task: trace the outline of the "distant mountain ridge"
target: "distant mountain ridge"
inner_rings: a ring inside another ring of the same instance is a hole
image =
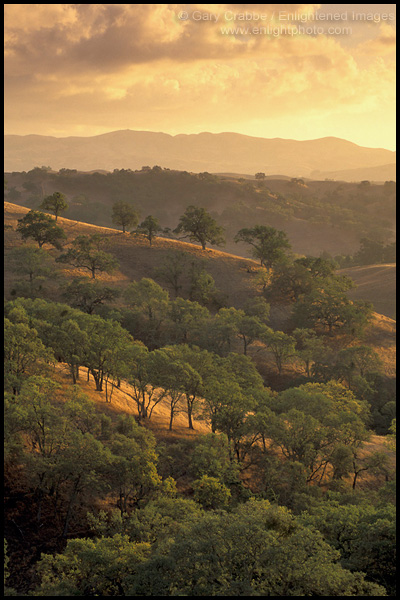
[[[95,169],[113,170],[122,168],[139,169],[145,165],[196,172],[255,173],[260,171],[268,175],[279,173],[292,177],[316,177],[319,173],[325,177],[334,172],[343,175],[342,180],[355,181],[353,170],[373,169],[374,181],[380,180],[380,167],[384,168],[387,175],[389,165],[395,164],[395,152],[384,149],[366,148],[340,138],[330,137],[304,141],[276,138],[271,139],[255,137],[234,133],[208,133],[171,135],[157,132],[122,130],[90,137],[57,137],[37,135],[5,135],[5,172],[29,170],[36,166],[50,166],[54,169],[67,168],[88,171]]]
[[[324,172],[316,171],[311,174],[311,179],[328,179],[341,180],[347,182],[355,182],[364,180],[368,180],[376,182],[382,182],[391,180],[396,181],[396,162],[384,165],[380,165],[376,167],[348,169]]]

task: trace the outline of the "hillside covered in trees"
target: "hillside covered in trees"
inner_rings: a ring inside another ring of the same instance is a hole
[[[257,224],[266,225],[285,230],[294,252],[317,256],[322,252],[345,257],[359,251],[362,238],[388,246],[394,242],[396,182],[388,181],[379,186],[369,182],[347,183],[339,181],[315,181],[296,178],[270,179],[259,173],[256,179],[233,176],[218,176],[207,173],[193,173],[174,171],[157,166],[149,167],[136,171],[125,169],[103,172],[84,173],[69,169],[54,172],[47,168],[35,168],[27,172],[6,173],[6,200],[36,210],[48,195],[58,192],[64,193],[69,206],[67,218],[112,228],[112,205],[118,201],[126,202],[134,206],[142,218],[150,214],[158,218],[163,228],[174,228],[180,216],[189,205],[201,206],[211,213],[226,232],[226,251],[248,257],[248,248],[242,244],[235,244],[233,239],[239,229]],[[364,264],[374,264],[378,262],[394,262],[393,251],[383,260],[378,257],[379,253],[375,248],[376,256]]]
[[[122,210],[130,206],[124,197],[101,203],[105,224],[113,222],[126,231],[71,221],[71,191],[45,183],[44,197],[29,209],[6,203],[5,228],[5,352],[6,594],[48,596],[211,596],[303,596],[395,596],[394,461],[395,408],[394,320],[380,316],[365,299],[349,300],[353,280],[337,272],[338,263],[328,257],[295,252],[285,229],[255,220],[231,221],[230,233],[214,208],[181,198],[166,223],[150,203],[135,203],[136,212]],[[245,248],[246,259],[217,249],[229,233],[233,247]],[[124,177],[181,177],[191,182],[192,175],[142,172]],[[206,185],[239,190],[243,183],[211,180]],[[265,191],[256,183],[248,193],[254,200]],[[46,200],[49,216],[38,206]],[[387,232],[384,248],[393,241]]]

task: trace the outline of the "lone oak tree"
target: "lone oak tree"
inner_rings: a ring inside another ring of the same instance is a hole
[[[112,212],[112,222],[117,225],[122,226],[123,230],[123,233],[125,233],[127,227],[135,227],[138,223],[139,215],[135,208],[126,202],[122,201],[118,201],[113,205]]]
[[[38,244],[40,249],[46,242],[61,250],[61,240],[66,237],[62,228],[56,225],[51,217],[39,211],[29,211],[23,218],[18,220],[17,230],[21,235],[23,239],[33,238]]]
[[[77,308],[89,314],[92,314],[96,307],[108,302],[112,302],[120,294],[119,290],[104,285],[98,281],[91,282],[78,279],[75,279],[65,287],[63,295],[66,300],[72,307]]]
[[[198,207],[191,205],[186,210],[184,214],[180,217],[180,221],[174,233],[180,234],[182,231],[186,234],[182,238],[188,238],[192,241],[199,242],[204,250],[207,242],[211,244],[220,246],[225,244],[225,240],[223,236],[223,228],[217,224],[215,220],[211,216],[204,208]]]
[[[236,243],[243,242],[250,244],[253,248],[252,252],[254,257],[260,260],[261,265],[270,270],[275,264],[284,258],[286,250],[290,249],[290,244],[285,233],[272,227],[258,225],[251,228],[244,228],[238,231],[234,239]]]
[[[157,233],[163,230],[161,226],[160,226],[158,218],[151,215],[148,215],[137,228],[135,232],[131,233],[137,234],[141,234],[145,236],[148,240],[150,246],[152,246],[152,242]]]
[[[67,210],[69,206],[66,201],[64,194],[60,192],[54,192],[53,194],[45,198],[40,206],[41,209],[49,210],[54,213],[56,222],[59,214],[59,213],[63,212]]]
[[[68,251],[57,258],[55,261],[74,265],[75,267],[82,268],[89,270],[94,280],[97,271],[110,273],[118,267],[118,261],[110,254],[100,248],[104,242],[104,237],[98,234],[94,234],[90,236],[84,235],[79,235],[72,243],[72,247]]]

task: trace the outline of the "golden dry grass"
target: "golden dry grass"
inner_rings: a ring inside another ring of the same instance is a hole
[[[377,313],[373,313],[373,320],[363,335],[363,343],[372,347],[378,354],[382,361],[385,374],[391,377],[395,377],[396,373],[396,321],[383,315]]]
[[[348,275],[356,283],[357,287],[349,292],[349,298],[353,300],[363,300],[372,302],[377,312],[393,319],[396,319],[396,264],[392,263],[382,264],[353,267],[340,270],[339,273]]]
[[[208,433],[212,430],[204,421],[198,420],[195,416],[193,419],[194,430],[189,430],[187,417],[183,411],[184,404],[180,413],[176,414],[174,418],[172,431],[169,431],[169,422],[170,414],[168,397],[156,405],[150,420],[146,420],[146,426],[159,438],[167,438],[171,439],[180,438],[189,438]],[[77,385],[101,410],[110,415],[123,414],[130,414],[137,417],[138,413],[135,401],[129,395],[133,395],[132,387],[126,382],[122,380],[120,388],[114,387],[112,392],[111,401],[107,402],[105,388],[101,392],[96,390],[94,381],[91,375],[87,381],[87,369],[80,367],[80,375]],[[65,388],[73,385],[68,366],[62,363],[56,363],[52,377]]]
[[[202,250],[200,246],[181,241],[163,238],[156,238],[151,248],[144,236],[132,236],[115,229],[93,225],[58,217],[57,223],[63,228],[67,236],[66,246],[78,235],[82,234],[101,233],[107,237],[109,242],[109,250],[117,259],[120,263],[120,269],[112,275],[103,274],[97,278],[106,281],[126,285],[131,281],[139,280],[143,277],[152,277],[156,268],[160,266],[167,252],[177,250],[206,262],[206,269],[213,277],[227,304],[241,307],[250,296],[255,295],[257,291],[254,281],[258,265],[255,261],[243,258],[217,250],[211,249]],[[15,230],[17,224],[17,220],[23,217],[29,209],[5,202],[5,214],[4,219],[5,225],[11,225],[14,229],[5,231],[5,250],[22,244],[21,238]],[[80,275],[87,275],[89,272],[69,267],[63,269],[63,275],[70,278]],[[11,275],[7,270],[7,263],[5,269],[5,291],[9,289],[8,285],[12,279],[8,279]]]

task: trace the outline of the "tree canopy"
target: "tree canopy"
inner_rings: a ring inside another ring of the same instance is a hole
[[[60,213],[67,211],[69,206],[66,200],[65,195],[60,192],[54,192],[52,195],[45,197],[43,201],[40,206],[41,209],[49,210],[54,213],[56,222]]]
[[[58,257],[56,262],[71,264],[77,267],[85,269],[91,273],[91,277],[95,279],[97,272],[104,272],[111,273],[120,265],[111,253],[105,252],[102,248],[106,242],[105,237],[98,233],[90,235],[79,235],[72,243],[72,247]]]
[[[40,248],[45,244],[49,244],[59,249],[62,247],[61,242],[66,236],[62,228],[55,224],[54,220],[49,216],[39,211],[30,211],[22,218],[18,220],[17,230],[21,235],[24,240],[31,238],[37,242]]]
[[[225,241],[223,234],[223,229],[204,208],[192,205],[187,208],[185,212],[180,218],[179,224],[174,231],[176,234],[184,233],[183,238],[188,238],[192,241],[199,242],[204,250],[207,243],[219,246],[224,245]]]
[[[123,234],[127,230],[125,229],[135,227],[138,223],[139,217],[139,213],[132,205],[127,202],[121,200],[114,203],[112,209],[112,222],[117,225],[122,226],[123,230]]]
[[[285,233],[272,227],[261,225],[257,225],[251,228],[243,228],[239,230],[235,237],[235,242],[244,242],[252,246],[252,255],[260,261],[261,265],[264,265],[267,269],[271,269],[274,265],[285,257],[286,251],[290,249],[290,244]]]
[[[151,247],[152,243],[157,234],[162,231],[162,227],[160,226],[159,219],[149,214],[138,226],[136,230],[131,233],[137,234],[141,234],[145,236],[148,240]]]

